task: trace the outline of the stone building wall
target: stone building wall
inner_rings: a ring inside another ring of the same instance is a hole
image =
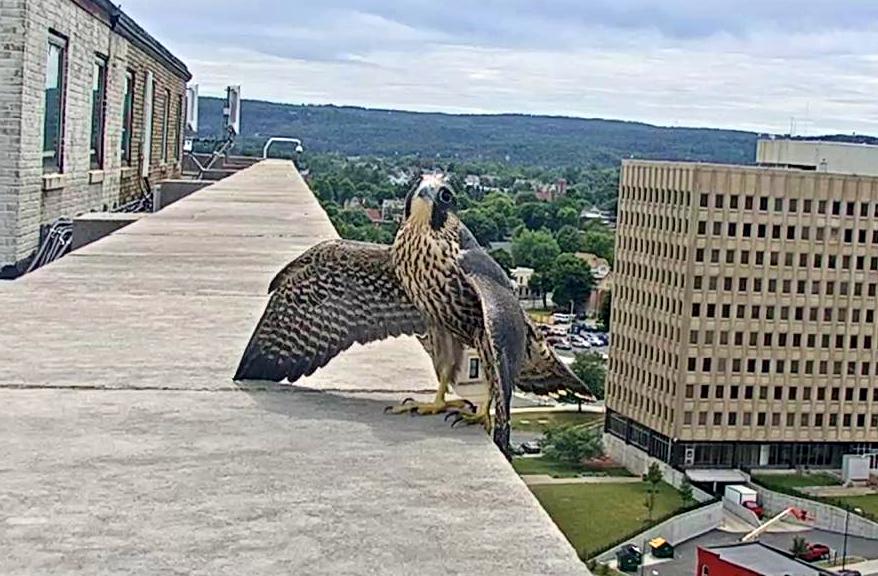
[[[15,275],[16,270],[8,267],[28,259],[39,246],[41,227],[60,217],[72,217],[85,212],[111,210],[145,192],[140,176],[141,145],[144,135],[144,94],[147,69],[153,72],[155,81],[151,156],[149,175],[150,184],[180,175],[180,141],[176,122],[189,73],[172,70],[160,59],[115,29],[112,8],[107,2],[87,0],[4,0],[0,8],[0,27],[5,41],[0,49],[0,112],[0,159],[5,160],[0,168],[0,275]],[[44,174],[42,152],[47,50],[50,33],[66,39],[62,173],[55,175]],[[107,59],[106,98],[104,112],[103,166],[93,170],[90,157],[93,64],[97,55]],[[134,71],[135,82],[131,162],[123,166],[121,155],[124,94],[127,70]],[[168,152],[166,161],[162,161],[161,147],[166,94],[171,94],[168,121]]]
[[[0,4],[0,36],[3,40],[0,44],[0,265],[14,258],[17,253],[17,240],[14,231],[19,209],[18,194],[19,154],[21,135],[21,97],[23,85],[22,72],[22,64],[24,57],[25,0],[3,0]]]

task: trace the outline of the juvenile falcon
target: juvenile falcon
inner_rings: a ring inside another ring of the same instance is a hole
[[[455,422],[480,423],[493,432],[494,443],[509,457],[509,412],[513,386],[539,394],[574,395],[586,400],[594,400],[586,386],[553,354],[539,331],[535,329],[520,306],[506,274],[482,248],[456,214],[454,191],[443,176],[426,174],[406,197],[404,219],[392,246],[337,240],[317,244],[285,267],[270,284],[271,299],[241,359],[235,379],[294,380],[309,375],[355,342],[363,343],[403,334],[418,334],[433,361],[440,387],[431,403],[406,402],[389,408],[393,411],[432,414],[454,407]],[[489,384],[489,399],[474,412],[463,409],[464,401],[448,401],[445,396],[455,377],[467,345],[477,349]],[[494,403],[494,425],[489,412]]]

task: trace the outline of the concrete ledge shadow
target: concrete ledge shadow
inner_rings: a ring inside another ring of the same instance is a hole
[[[490,436],[479,426],[456,426],[452,428],[449,421],[445,421],[444,415],[422,416],[396,415],[385,413],[386,407],[413,394],[400,392],[398,399],[373,398],[351,395],[347,392],[321,390],[301,385],[266,381],[234,381],[235,386],[250,397],[262,410],[294,419],[300,418],[306,414],[316,419],[341,420],[352,423],[366,425],[379,441],[389,446],[396,446],[418,442],[427,439],[443,438],[468,444],[482,442],[494,449]]]

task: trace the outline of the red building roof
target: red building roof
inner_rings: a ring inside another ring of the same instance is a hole
[[[757,541],[705,548],[699,547],[697,551],[697,568],[695,576],[836,576],[835,574],[804,561],[796,558],[790,554]]]
[[[373,208],[366,208],[365,212],[370,221],[374,224],[378,224],[382,222],[382,215],[381,210]]]

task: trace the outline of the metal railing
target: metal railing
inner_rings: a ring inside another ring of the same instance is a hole
[[[272,144],[279,143],[291,143],[296,145],[295,150],[296,154],[300,154],[304,151],[301,140],[296,138],[280,137],[270,137],[264,146],[262,156],[263,160],[268,158],[268,152]]]
[[[72,243],[73,223],[71,219],[62,217],[57,219],[50,225],[43,241],[36,255],[31,262],[26,272],[28,273],[42,266],[51,262],[69,252]]]

